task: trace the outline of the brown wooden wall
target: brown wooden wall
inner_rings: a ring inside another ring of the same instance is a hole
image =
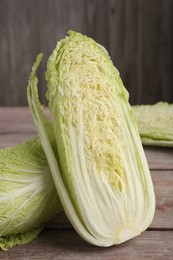
[[[27,105],[26,94],[26,87],[32,64],[36,56],[39,52],[43,52],[45,56],[44,61],[39,70],[38,75],[40,79],[39,85],[41,100],[45,103],[44,93],[46,88],[44,80],[44,76],[47,58],[51,53],[57,41],[64,37],[69,29],[79,31],[93,38],[107,48],[114,63],[119,70],[123,81],[130,94],[130,102],[133,104],[150,103],[154,103],[161,100],[173,102],[173,0],[154,0],[150,1],[140,0],[0,0],[0,106],[6,106]]]

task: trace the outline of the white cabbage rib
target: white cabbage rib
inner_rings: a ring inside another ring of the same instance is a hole
[[[92,40],[77,33],[72,33],[58,44],[50,58],[46,75],[48,86],[47,96],[52,117],[52,121],[58,150],[58,157],[54,156],[49,143],[46,133],[42,133],[43,126],[40,121],[39,113],[35,113],[40,109],[33,105],[37,99],[37,90],[31,85],[29,89],[29,97],[30,107],[34,117],[50,167],[61,202],[68,217],[78,233],[87,241],[93,244],[101,246],[108,246],[121,243],[139,234],[149,226],[153,218],[155,207],[155,198],[150,174],[136,125],[128,101],[128,94],[122,83],[118,72],[114,67],[103,48]]]
[[[35,75],[38,66],[42,58],[42,55],[38,55],[37,59],[33,67],[32,72],[30,76],[30,79],[27,92],[27,96],[30,109],[33,116],[34,121],[36,125],[39,136],[49,164],[53,179],[54,179],[55,185],[57,189],[60,200],[63,206],[63,208],[67,216],[70,220],[75,229],[87,242],[97,245],[97,240],[87,231],[78,215],[73,206],[70,196],[67,191],[65,187],[58,163],[58,158],[56,158],[55,154],[52,148],[49,137],[46,131],[44,124],[43,113],[41,105],[38,99],[37,82],[37,78]],[[99,246],[104,246],[104,244],[100,242]]]

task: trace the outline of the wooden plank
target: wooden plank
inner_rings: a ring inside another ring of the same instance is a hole
[[[173,169],[173,150],[172,148],[154,147],[144,146],[144,150],[146,155],[149,166],[151,170],[169,170]]]
[[[0,252],[0,258],[4,260],[9,260],[11,259],[16,260],[43,259],[41,260],[64,259],[78,260],[85,259],[97,259],[101,260],[105,259],[134,260],[144,259],[157,260],[173,260],[173,232],[167,231],[147,231],[143,233],[138,237],[135,238],[120,245],[107,248],[102,248],[90,245],[81,239],[74,231],[64,230],[60,231],[54,230],[44,230],[37,239],[25,245],[18,246],[7,252]]]
[[[1,59],[0,82],[1,93],[0,98],[0,105],[22,105],[27,104],[26,92],[26,88],[29,74],[31,70],[31,66],[36,56],[40,50],[39,21],[38,10],[38,6],[37,1],[31,0],[20,0],[16,1],[2,0],[0,3],[1,16],[0,21],[0,33],[1,37],[0,46]]]
[[[143,89],[141,77],[142,77],[141,71],[142,61],[141,55],[142,47],[142,34],[141,25],[142,14],[141,1],[137,0],[130,1],[126,0],[122,1],[121,0],[113,1],[115,0],[110,0],[108,9],[109,15],[108,14],[109,42],[109,46],[110,54],[113,59],[115,66],[117,66],[125,86],[128,90],[130,95],[130,103],[136,103],[140,102],[140,96]]]
[[[173,171],[151,171],[151,175],[153,180],[154,187],[156,198],[156,210],[154,219],[151,225],[152,228],[172,228],[173,230],[173,217],[172,219],[173,213]]]
[[[166,1],[162,0],[158,0],[157,3],[153,1],[148,5],[145,1],[141,1],[142,7],[141,20],[142,26],[141,53],[142,57],[141,74],[142,85],[141,92],[140,103],[154,103],[160,100],[165,100],[173,103],[172,80],[172,76],[170,73],[170,69],[173,63],[173,50],[171,47],[173,44],[173,34],[168,32],[171,25],[173,21],[173,1],[170,0]],[[152,85],[151,87],[150,82]]]
[[[36,133],[36,130],[34,122],[30,111],[28,107],[0,107],[0,134],[4,134],[13,133],[17,134],[18,133]],[[50,118],[50,114],[48,109],[46,106],[45,111],[45,115],[49,118]]]
[[[114,63],[120,71],[125,85],[130,93],[130,99],[132,103],[151,103],[162,100],[173,102],[172,85],[173,51],[173,35],[172,30],[173,0],[158,0],[156,5],[154,0],[149,5],[147,1],[137,0],[127,1],[129,0],[94,0],[90,1],[82,0],[51,0],[47,1],[43,0],[20,0],[16,1],[6,0],[0,0],[0,7],[1,12],[0,21],[0,36],[1,34],[0,49],[1,56],[0,63],[0,86],[1,90],[0,101],[0,105],[27,105],[26,91],[26,87],[31,67],[36,56],[39,52],[43,52],[45,56],[44,60],[38,72],[40,80],[40,92],[41,100],[45,100],[45,91],[46,85],[44,81],[44,75],[46,67],[46,61],[55,46],[57,41],[64,37],[69,29],[79,31],[92,37],[107,48]]]
[[[0,134],[15,133],[20,133],[27,132],[27,133],[35,131],[36,133],[34,122],[28,107],[0,107]]]
[[[28,107],[0,107],[0,149],[7,147],[16,145],[17,144],[22,143],[32,138],[37,135],[37,133],[33,119]],[[51,117],[50,116],[48,108],[46,108],[45,111],[45,115],[49,118]]]
[[[22,133],[18,134],[20,133],[14,134],[16,133],[8,134],[0,134],[0,149],[1,149],[12,146],[23,143],[24,142],[34,137],[35,135],[36,137],[36,133],[32,132],[34,133],[30,132],[32,133],[26,133],[28,134],[24,133],[24,134]]]

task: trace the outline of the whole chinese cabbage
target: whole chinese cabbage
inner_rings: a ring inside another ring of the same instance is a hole
[[[45,155],[38,137],[36,137],[29,141],[15,146],[0,150],[0,248],[6,250],[18,244],[23,244],[28,242],[35,238],[43,228],[45,223],[49,220],[51,216],[63,209],[62,208],[54,184]],[[51,142],[55,153],[56,149],[54,145],[51,125],[48,126],[46,128],[51,138]]]
[[[58,155],[53,152],[49,137],[44,126],[42,110],[38,99],[36,71],[42,56],[38,56],[30,77],[28,88],[28,99],[30,107],[50,168],[60,199],[66,214],[77,232],[89,243],[100,246],[108,246],[121,243],[138,235],[148,227],[152,221],[155,209],[155,199],[151,177],[140,139],[138,131],[128,100],[128,94],[120,78],[119,73],[112,63],[105,49],[93,40],[78,33],[70,32],[70,35],[58,43],[48,61],[46,76],[48,87],[47,97],[51,114]]]
[[[170,104],[166,102],[159,102],[153,105],[137,105],[132,107],[135,119],[138,127],[142,142],[144,145],[163,146],[173,147],[173,104]]]

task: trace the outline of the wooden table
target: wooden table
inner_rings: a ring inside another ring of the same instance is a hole
[[[135,260],[148,259],[173,260],[173,149],[169,148],[158,148],[146,147],[145,150],[155,188],[156,198],[156,211],[154,219],[150,227],[139,236],[118,246],[113,246],[109,248],[100,248],[88,244],[79,237],[74,230],[63,213],[58,215],[48,223],[44,231],[33,241],[25,245],[17,246],[9,251],[5,252],[0,251],[0,259],[4,260],[7,259],[25,260],[30,259],[83,259],[116,259],[120,260],[131,259]],[[0,108],[0,148],[2,148],[22,142],[36,135],[35,127],[28,108],[23,108]]]

